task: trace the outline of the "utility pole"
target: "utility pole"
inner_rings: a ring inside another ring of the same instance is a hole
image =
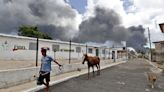
[[[39,44],[39,38],[37,36],[37,40],[36,49],[36,68],[38,65],[38,56]]]
[[[127,40],[125,44],[126,54],[126,60],[128,61],[129,56],[128,53]]]
[[[151,39],[149,27],[148,28],[148,35],[150,48],[150,60],[152,63],[152,51],[151,44],[151,40],[150,37]]]
[[[115,59],[116,56],[114,55],[116,55],[114,43],[112,47],[112,52],[113,62],[116,62],[116,57]]]
[[[71,41],[70,39],[69,50],[69,65],[71,62]]]
[[[88,49],[87,51],[88,47],[86,43],[86,55],[88,51]]]

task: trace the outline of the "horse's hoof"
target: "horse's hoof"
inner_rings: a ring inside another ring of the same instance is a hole
[[[95,77],[95,74],[93,74],[93,77]]]
[[[90,78],[87,78],[87,80],[90,80]]]

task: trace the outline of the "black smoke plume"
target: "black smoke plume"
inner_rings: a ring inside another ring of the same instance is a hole
[[[83,21],[80,25],[79,28],[80,29],[78,34],[77,35],[74,39],[75,42],[90,42],[103,43],[107,41],[116,41],[114,42],[119,43],[122,41],[127,41],[127,46],[132,47],[138,51],[141,50],[142,50],[145,48],[142,46],[146,45],[147,40],[144,34],[145,29],[141,26],[143,25],[136,26],[132,26],[128,28],[121,26],[121,19],[117,13],[115,11],[103,8],[98,7],[96,8],[95,9],[95,16]]]

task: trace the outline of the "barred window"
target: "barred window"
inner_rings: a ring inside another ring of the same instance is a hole
[[[76,47],[76,52],[79,53],[81,52],[81,47]]]
[[[161,43],[161,50],[164,50],[164,43]]]
[[[88,53],[92,53],[93,52],[92,48],[88,48]]]
[[[52,50],[55,51],[55,52],[60,50],[60,46],[58,45],[52,45]]]
[[[33,42],[30,42],[29,45],[29,50],[36,50],[37,46],[36,48],[37,44]]]
[[[105,54],[105,50],[106,49],[102,50],[102,54]]]

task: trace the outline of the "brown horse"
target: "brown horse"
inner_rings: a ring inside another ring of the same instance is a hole
[[[82,64],[86,63],[84,62],[87,61],[88,67],[88,78],[89,80],[90,67],[92,67],[93,73],[93,77],[94,75],[94,66],[98,67],[97,68],[97,75],[100,75],[100,58],[96,56],[92,57],[94,56],[89,56],[86,54],[84,54],[84,59],[82,63]]]

